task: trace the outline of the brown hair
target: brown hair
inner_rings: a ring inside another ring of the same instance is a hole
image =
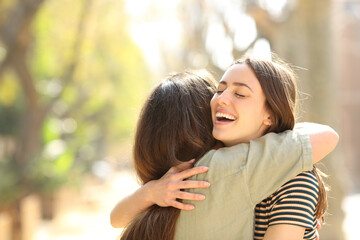
[[[144,185],[149,181],[161,178],[171,167],[194,158],[199,158],[213,147],[216,142],[211,133],[213,128],[211,116],[210,101],[215,92],[215,81],[210,74],[203,72],[182,72],[184,73],[173,74],[168,77],[156,87],[148,98],[142,110],[137,127],[133,152],[134,156],[134,163],[137,174]],[[146,240],[171,240],[174,238],[176,222],[181,210],[170,207],[161,207],[154,205],[148,209],[136,216],[123,232],[121,239]]]
[[[257,59],[253,57],[248,57],[248,56],[236,61],[232,64],[247,64],[253,71],[259,81],[266,98],[266,107],[271,113],[272,124],[264,134],[271,132],[277,133],[293,129],[295,125],[295,119],[296,95],[297,91],[296,82],[296,75],[289,64],[283,61],[273,53],[273,60],[269,61],[270,60]],[[319,184],[319,196],[315,213],[316,218],[324,222],[324,215],[327,209],[327,196],[325,186],[323,181],[321,175],[326,176],[321,171],[317,169],[315,164],[312,171],[318,180]]]

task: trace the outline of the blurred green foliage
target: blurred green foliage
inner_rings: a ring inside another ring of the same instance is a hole
[[[50,193],[67,182],[77,179],[90,170],[92,162],[105,158],[108,149],[124,139],[129,138],[135,126],[138,112],[149,87],[150,72],[139,48],[134,44],[127,30],[127,20],[122,1],[101,0],[85,1],[59,0],[46,0],[40,7],[29,30],[31,34],[31,42],[26,53],[26,61],[33,79],[38,100],[42,108],[50,107],[40,127],[41,145],[35,156],[26,160],[26,165],[20,169],[14,162],[14,156],[19,142],[21,142],[27,100],[24,95],[22,83],[9,66],[0,77],[0,145],[7,145],[2,142],[4,137],[16,147],[0,151],[0,203],[8,203],[21,196],[25,189],[41,192]],[[16,7],[16,0],[0,2],[0,12]],[[3,15],[0,19],[0,27],[9,24]],[[0,42],[0,48],[6,55],[6,46]],[[0,58],[1,63],[5,58]]]

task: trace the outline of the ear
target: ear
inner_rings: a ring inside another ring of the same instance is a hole
[[[266,113],[265,118],[263,122],[263,124],[267,126],[271,126],[272,124],[273,123],[271,114],[267,114]]]

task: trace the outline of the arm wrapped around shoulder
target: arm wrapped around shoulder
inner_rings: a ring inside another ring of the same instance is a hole
[[[336,131],[329,126],[315,123],[303,122],[305,123],[297,123],[295,126],[294,131],[298,132],[301,134],[305,134],[309,135],[313,151],[313,159],[314,163],[318,162],[334,150],[339,140],[339,136]]]
[[[246,167],[246,178],[249,188],[249,194],[254,204],[256,204],[277,190],[281,186],[292,178],[302,172],[311,170],[313,166],[312,151],[309,135],[305,134],[301,134],[297,132],[289,130],[279,134],[269,133],[262,137],[252,141],[250,141]]]

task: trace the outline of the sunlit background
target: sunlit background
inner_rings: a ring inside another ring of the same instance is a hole
[[[312,121],[330,125],[340,134],[340,142],[335,151],[322,161],[320,168],[330,176],[325,180],[330,187],[327,222],[320,231],[321,240],[358,240],[356,228],[360,211],[360,130],[357,125],[360,120],[360,0],[124,0],[1,0],[0,5],[0,240],[68,240],[115,239],[122,230],[110,227],[109,213],[118,200],[138,187],[131,163],[132,141],[139,111],[151,88],[169,73],[192,69],[207,68],[218,80],[232,62],[247,52],[268,59],[272,51],[294,65],[299,76],[300,100],[298,121]]]

